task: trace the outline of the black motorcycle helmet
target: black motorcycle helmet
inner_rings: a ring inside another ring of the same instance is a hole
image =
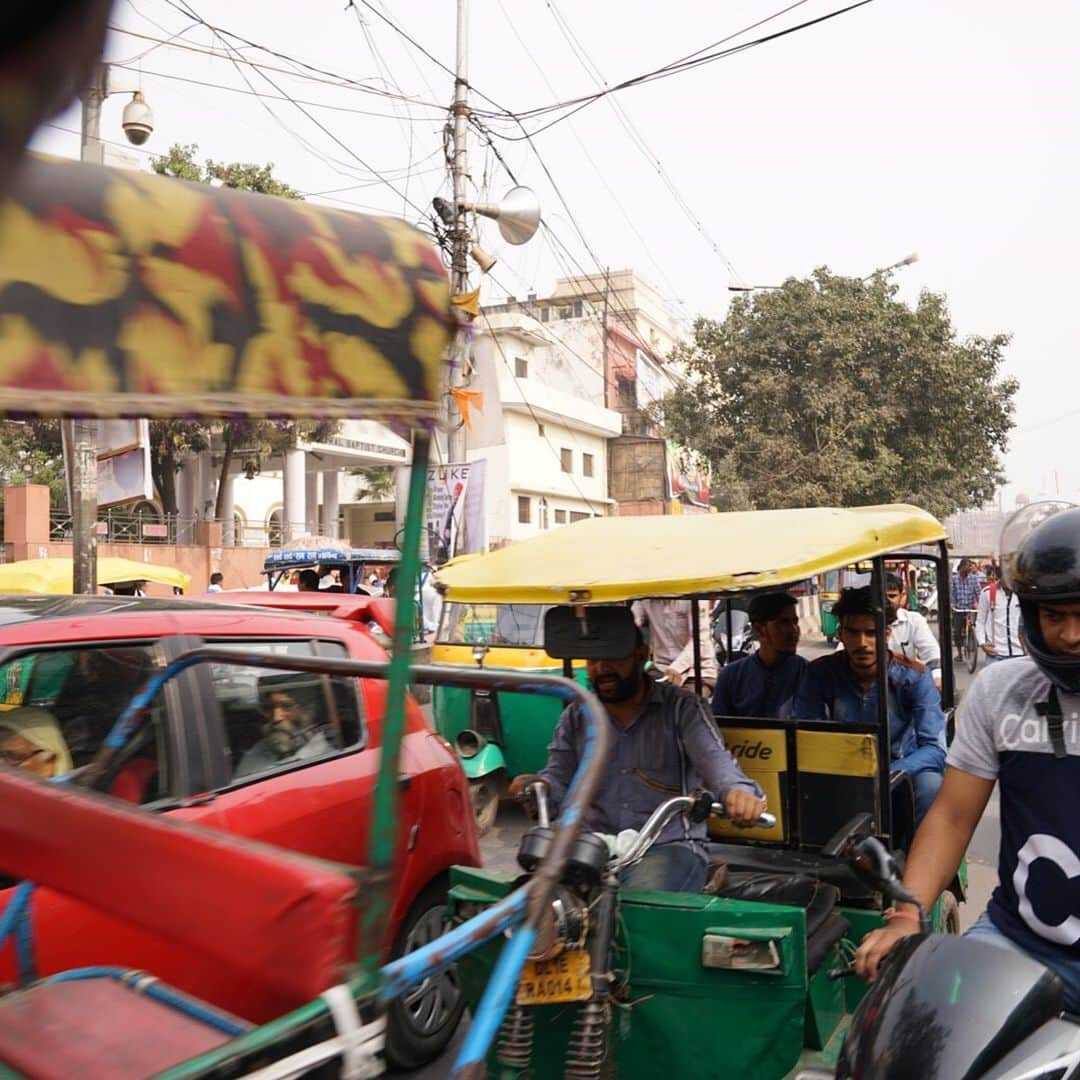
[[[1030,504],[1013,515],[1003,529],[1001,539],[1001,567],[1003,584],[1019,598],[1023,620],[1023,632],[1029,655],[1059,688],[1070,693],[1080,693],[1080,657],[1063,656],[1048,650],[1041,630],[1038,608],[1043,603],[1080,602],[1080,508],[1070,503],[1051,501]]]

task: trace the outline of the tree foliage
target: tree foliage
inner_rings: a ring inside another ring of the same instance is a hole
[[[60,422],[55,420],[35,420],[31,421],[0,421],[0,487],[34,484],[47,485],[50,489],[50,504],[54,507],[66,505],[67,499]]]
[[[174,144],[165,155],[153,159],[152,168],[159,174],[193,182],[210,183],[216,182],[228,187],[293,199],[301,199],[300,192],[273,175],[273,163],[262,165],[235,162],[222,163],[207,159],[201,164],[195,160],[199,150],[196,144]]]
[[[371,467],[358,467],[350,470],[350,475],[361,480],[357,487],[353,497],[357,501],[369,500],[375,502],[383,502],[394,498],[396,493],[396,472],[393,466],[375,466]]]
[[[292,445],[297,438],[317,439],[329,437],[337,424],[235,418],[212,426],[202,421],[170,420],[151,422],[151,452],[154,483],[166,513],[178,513],[176,475],[190,456],[213,447],[222,450],[222,462],[214,516],[220,519],[224,511],[225,489],[224,481],[236,456],[253,457],[261,463]],[[228,187],[293,199],[301,198],[299,191],[274,176],[272,164],[222,163],[208,159],[200,164],[197,160],[198,146],[194,144],[174,144],[166,154],[152,161],[155,173],[193,182],[218,183]]]
[[[791,279],[778,289],[737,298],[724,322],[698,318],[691,343],[677,348],[670,359],[681,364],[689,377],[658,406],[669,435],[708,456],[714,469],[713,498],[722,509],[911,502],[939,516],[986,503],[1004,479],[1000,462],[1013,421],[1016,380],[1000,375],[1007,335],[960,337],[952,325],[944,295],[924,291],[913,308],[896,299],[897,288],[883,273],[865,280],[834,275],[822,267],[807,279]]]

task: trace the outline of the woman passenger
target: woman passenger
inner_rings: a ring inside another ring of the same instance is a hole
[[[0,714],[0,763],[24,769],[46,779],[58,777],[70,772],[73,766],[71,755],[56,719],[45,709],[31,706],[14,709]]]

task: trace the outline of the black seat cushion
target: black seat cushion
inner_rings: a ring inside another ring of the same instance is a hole
[[[808,938],[818,930],[833,911],[840,895],[839,890],[833,885],[800,875],[776,875],[754,872],[728,872],[726,879],[715,894],[727,898],[779,904],[804,908],[806,912],[807,934]]]
[[[849,920],[836,911],[832,911],[814,933],[808,936],[807,945],[807,967],[809,975],[813,975],[825,960],[834,945],[847,933],[851,926]]]

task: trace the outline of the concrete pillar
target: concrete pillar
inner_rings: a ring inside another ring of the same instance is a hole
[[[8,549],[7,555],[14,561],[29,558],[37,558],[47,553],[50,525],[50,489],[44,485],[22,485],[3,488],[4,523],[3,540]]]
[[[193,522],[196,516],[196,494],[198,463],[196,458],[190,457],[183,465],[176,477],[178,517],[177,544],[188,545],[194,543],[194,531]]]
[[[319,493],[319,473],[312,471],[305,474],[305,531],[313,535],[317,533],[319,524],[318,517]]]
[[[283,487],[283,541],[288,541],[304,533],[305,486],[305,463],[306,453],[302,449],[290,448],[284,452]]]
[[[322,473],[322,523],[321,532],[328,537],[337,538],[339,534],[338,521],[340,508],[339,497],[339,472],[335,470],[327,470]]]
[[[222,546],[231,547],[241,543],[240,538],[236,537],[234,521],[235,513],[235,475],[229,473],[221,481],[224,485],[224,493],[221,519],[222,529]]]
[[[211,452],[207,450],[199,453],[200,465],[198,495],[198,502],[199,516],[201,520],[213,520],[215,515],[217,472],[214,465]]]

